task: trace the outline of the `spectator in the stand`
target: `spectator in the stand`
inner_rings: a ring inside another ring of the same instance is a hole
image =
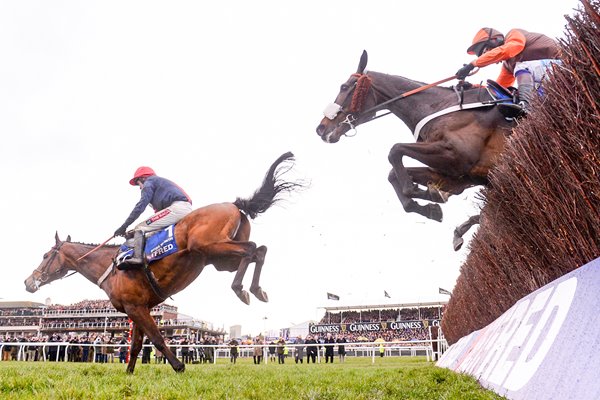
[[[18,360],[19,348],[21,347],[17,345],[12,345],[11,347],[11,351],[10,356],[11,354],[11,360],[16,361]],[[19,338],[15,337],[13,337],[12,341],[13,343],[17,343],[20,341]]]
[[[11,341],[10,337],[7,335],[4,340],[4,343],[7,343],[3,346],[2,351],[2,361],[9,361],[11,356],[11,345],[9,344]]]
[[[48,346],[48,351],[47,356],[49,361],[53,361],[53,362],[58,360],[59,350],[57,345],[52,345]],[[52,343],[59,342],[60,340],[56,334],[53,334],[49,339],[48,341]]]
[[[296,340],[295,355],[295,362],[298,363],[298,362],[303,363],[304,351],[304,345],[303,347],[304,341],[300,335],[299,335]]]
[[[120,347],[119,348],[119,362],[123,364],[127,362],[127,358],[128,346],[127,339],[123,336],[122,336],[119,342]],[[142,363],[144,363],[144,360],[142,360]]]
[[[214,361],[215,347],[217,344],[216,338],[212,338],[206,343],[210,345],[206,347],[206,362],[211,363],[215,362]]]
[[[175,356],[177,359],[177,351],[178,347],[177,344],[178,344],[176,339],[170,339],[172,340],[168,341],[169,345],[169,348],[171,351]]]
[[[38,346],[33,345],[29,345],[27,348],[26,361],[37,361],[37,348]],[[38,341],[37,337],[33,337],[30,339],[30,343],[34,343]]]
[[[236,363],[239,353],[238,345],[239,345],[238,341],[234,338],[229,342],[230,350],[230,362],[234,364],[236,364]]]
[[[101,363],[105,361],[103,361],[102,348],[103,350],[102,342],[102,338],[99,334],[95,339],[94,341],[95,361],[97,363]]]
[[[338,344],[338,354],[340,363],[343,363],[345,360],[346,351],[345,348],[345,343],[347,343],[347,341],[343,334],[339,334],[336,341]]]
[[[324,341],[325,347],[325,362],[328,363],[330,362],[333,363],[334,355],[334,348],[333,344],[336,342],[331,333],[327,333],[326,337]]]
[[[307,335],[305,342],[306,346],[307,345],[306,349],[307,353],[307,363],[308,365],[312,359],[312,363],[316,363],[316,358],[318,349],[317,342],[313,336],[311,335]]]
[[[90,342],[86,334],[81,338],[80,342],[82,345],[82,362],[87,362],[89,361],[90,347]]]
[[[283,337],[280,337],[279,341],[277,343],[278,364],[284,364],[285,362],[285,351],[286,343]]]
[[[276,356],[275,357],[276,351],[276,343],[273,339],[270,344],[268,349],[269,351],[269,361],[271,362],[275,362]]]
[[[260,364],[262,360],[264,350],[262,344],[263,346],[263,341],[261,336],[259,336],[254,339],[254,343],[255,345],[253,351],[253,360],[254,364]]]
[[[181,353],[182,361],[184,364],[188,364],[191,362],[189,344],[187,338],[183,338],[183,339],[180,344],[181,344]]]

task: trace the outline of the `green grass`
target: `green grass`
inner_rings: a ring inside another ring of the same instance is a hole
[[[351,400],[402,399],[503,399],[490,391],[484,390],[473,378],[436,367],[422,358],[390,358],[377,359],[373,365],[370,358],[348,358],[345,363],[323,364],[297,364],[288,359],[286,364],[270,363],[266,365],[253,365],[251,359],[239,359],[235,366],[222,359],[215,365],[188,365],[184,373],[176,374],[169,365],[155,364],[138,364],[133,375],[125,374],[125,365],[115,364],[16,362],[0,362],[0,399],[219,399],[262,399]]]

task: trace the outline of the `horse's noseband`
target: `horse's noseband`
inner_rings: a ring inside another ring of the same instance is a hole
[[[327,105],[323,112],[324,116],[328,119],[332,121],[337,117],[340,112],[344,112],[343,107],[335,103],[331,103]],[[350,135],[346,133],[343,134],[346,136],[351,137],[356,135],[356,128],[355,123],[358,119],[351,113],[347,113],[345,119],[338,124],[338,126],[344,125],[344,124],[348,125],[350,130],[354,132],[354,133]]]
[[[342,106],[337,104],[338,103],[329,103],[325,108],[323,112],[324,116],[328,119],[333,121],[342,110]]]

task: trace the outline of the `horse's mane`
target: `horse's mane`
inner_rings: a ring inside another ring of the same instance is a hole
[[[78,242],[70,242],[73,244],[81,245],[85,246],[94,247],[98,246],[99,244],[88,243]],[[113,248],[117,248],[121,246],[122,245],[114,244],[104,244],[103,247]]]

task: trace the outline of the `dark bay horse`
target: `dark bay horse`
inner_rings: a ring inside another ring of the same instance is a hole
[[[336,143],[352,129],[377,117],[377,111],[386,109],[403,121],[416,137],[416,143],[397,143],[392,146],[388,158],[392,166],[388,178],[406,212],[415,212],[433,220],[441,221],[443,216],[439,203],[445,202],[450,195],[459,194],[469,187],[486,184],[488,173],[504,148],[506,139],[514,125],[499,112],[485,89],[476,88],[460,92],[449,88],[433,87],[394,101],[401,94],[420,88],[426,84],[406,78],[372,71],[365,72],[368,56],[364,50],[357,70],[341,87],[335,101],[326,108],[325,115],[315,131],[326,143]],[[402,162],[404,156],[420,161],[427,167],[405,167]],[[422,206],[413,199],[421,199],[429,202]],[[462,110],[458,103],[461,96],[463,105]]]
[[[179,251],[149,265],[162,294],[170,296],[184,289],[196,279],[206,265],[213,264],[218,271],[236,272],[231,288],[244,303],[249,304],[249,295],[242,287],[242,280],[250,263],[256,263],[250,290],[259,300],[266,302],[269,298],[258,284],[267,249],[249,240],[250,228],[249,220],[264,212],[279,199],[282,192],[291,192],[301,187],[302,183],[283,181],[280,176],[292,167],[279,164],[293,161],[293,154],[288,152],[279,157],[270,167],[260,188],[248,199],[237,199],[232,203],[213,204],[195,210],[180,221],[175,228],[175,235]],[[151,309],[165,300],[158,295],[142,270],[119,271],[111,265],[118,250],[116,245],[103,246],[78,261],[95,246],[71,242],[69,238],[62,242],[56,233],[56,243],[44,256],[41,263],[25,281],[26,290],[33,293],[42,286],[63,277],[70,271],[77,271],[105,291],[114,307],[119,311],[126,313],[133,322],[131,356],[126,372],[133,373],[145,333],[156,348],[164,354],[175,371],[184,371],[185,367],[170,350],[150,314]]]

